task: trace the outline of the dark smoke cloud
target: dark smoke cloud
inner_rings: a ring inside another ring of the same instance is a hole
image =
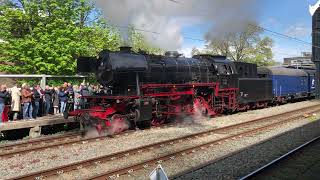
[[[112,24],[118,26],[128,26],[133,25],[136,29],[141,29],[162,33],[159,35],[147,32],[141,32],[147,40],[149,42],[158,47],[169,50],[175,50],[180,48],[183,42],[182,27],[206,23],[207,23],[213,26],[205,36],[210,39],[221,36],[229,33],[242,31],[248,23],[257,21],[257,15],[259,11],[258,0],[96,0],[96,6],[102,9],[107,20]],[[127,30],[121,29],[125,40],[127,37]]]

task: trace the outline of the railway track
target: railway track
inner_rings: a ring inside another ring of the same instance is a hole
[[[87,138],[82,135],[81,136],[81,132],[73,132],[75,133],[71,133],[64,135],[53,136],[47,137],[34,139],[17,143],[12,143],[0,146],[0,158],[9,158],[18,155],[25,154],[31,152],[39,151],[51,148],[56,148],[60,146],[66,146],[70,145],[79,144],[103,140],[110,137],[106,135],[95,137],[91,137]],[[133,130],[130,130],[114,136],[116,138],[123,135],[127,136],[135,132],[137,132]],[[157,127],[153,127],[146,130],[151,130],[159,128],[165,128],[175,126],[172,124],[168,124],[161,126]]]
[[[70,145],[79,144],[103,140],[109,136],[103,136],[86,138],[81,135],[81,133],[71,133],[66,135],[60,136],[55,136],[31,140],[18,143],[13,143],[5,145],[0,146],[0,158],[9,158],[17,155],[26,154],[26,153],[39,151],[51,148],[56,148],[60,146],[66,146]],[[290,112],[288,112],[269,117],[259,118],[256,120],[263,119],[268,119],[281,115],[289,114],[296,111],[305,111],[310,110],[314,108],[320,107],[320,105],[314,105],[307,107],[303,108]],[[122,135],[131,135],[129,134],[136,132],[134,131],[127,131],[123,133],[115,136],[116,137],[118,137]],[[157,128],[161,128],[172,127],[175,125],[173,124],[167,124],[160,127],[154,127]],[[154,129],[155,128],[151,128],[150,130]]]
[[[311,158],[313,162],[315,157],[316,159],[318,164],[319,160],[320,159],[316,157],[319,155],[320,140],[320,136],[319,136],[305,143],[294,149],[265,165],[240,178],[239,180],[244,180],[260,178],[264,177],[265,178],[270,175],[272,177],[276,179],[278,174],[273,174],[273,171],[276,171],[283,168],[286,168],[286,174],[283,176],[287,176],[288,180],[290,176],[289,171],[294,174],[295,174],[299,172],[299,168],[304,167],[301,169],[306,169],[301,172],[304,172],[308,170],[307,167],[309,166],[313,166],[315,162],[310,163],[306,161],[310,161]],[[295,158],[306,158],[303,156],[305,156],[310,160],[300,160],[299,163],[295,162]],[[291,163],[295,163],[296,164],[291,164]],[[318,174],[319,176],[319,171]],[[297,178],[299,177],[294,177]]]
[[[213,147],[227,141],[234,140],[263,131],[270,129],[276,126],[298,120],[302,118],[304,114],[309,113],[320,112],[320,105],[299,109],[299,113],[296,113],[297,110],[284,113],[263,118],[261,118],[238,124],[210,130],[160,142],[124,151],[82,161],[70,164],[24,175],[19,177],[15,177],[15,179],[54,179],[58,178],[75,179],[81,178],[96,179],[116,178],[127,174],[131,174],[136,171],[148,169],[156,164],[176,159],[177,157],[204,150],[210,147]],[[149,160],[142,160],[147,158]]]
[[[81,133],[77,132],[73,132],[75,133],[70,133],[62,135],[44,137],[42,138],[37,138],[20,142],[16,143],[10,143],[3,145],[0,146],[0,157],[10,157],[16,154],[34,150],[49,147],[55,144],[61,144],[68,140],[71,141],[81,137]]]

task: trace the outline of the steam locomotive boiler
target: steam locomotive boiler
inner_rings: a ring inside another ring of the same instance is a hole
[[[78,72],[88,72],[95,73],[97,79],[100,84],[109,89],[108,94],[95,96],[83,97],[92,104],[89,109],[76,110],[68,114],[77,116],[85,126],[89,124],[94,125],[100,133],[106,130],[110,133],[117,133],[129,128],[144,126],[157,125],[165,122],[173,118],[177,120],[182,119],[186,116],[197,114],[212,116],[220,113],[229,112],[233,112],[239,109],[247,109],[249,103],[266,102],[271,99],[270,95],[264,96],[256,96],[252,99],[252,90],[239,86],[239,83],[245,84],[246,83],[253,85],[258,82],[257,89],[261,88],[261,84],[271,81],[252,78],[257,76],[256,71],[256,67],[243,62],[238,70],[242,73],[240,78],[234,63],[223,56],[199,55],[189,58],[182,57],[178,52],[167,52],[164,56],[141,53],[133,53],[129,47],[122,47],[120,51],[114,52],[105,50],[100,53],[97,58],[87,57],[82,57],[78,59]],[[262,86],[262,91],[270,91],[268,86]]]
[[[236,86],[236,71],[234,65],[223,56],[200,55],[193,58],[184,58],[177,52],[166,52],[165,56],[161,56],[144,54],[137,54],[130,51],[130,47],[122,47],[120,52],[103,51],[99,54],[98,59],[94,60],[87,58],[80,58],[78,61],[78,72],[95,72],[98,82],[105,86],[113,86],[113,94],[128,94],[127,89],[137,90],[137,75],[138,73],[139,83],[168,84],[179,84],[195,82],[202,83],[216,82],[220,79],[224,87],[231,86]]]

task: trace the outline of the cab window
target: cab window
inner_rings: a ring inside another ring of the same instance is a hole
[[[219,72],[220,74],[229,75],[233,74],[233,70],[232,70],[231,66],[224,64],[222,64],[218,66]]]

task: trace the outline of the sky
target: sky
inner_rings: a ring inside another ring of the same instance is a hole
[[[311,43],[311,38],[312,18],[309,12],[309,5],[313,5],[319,0],[261,0],[260,8],[258,16],[258,19],[260,26],[273,31],[291,36]],[[311,45],[302,44],[292,40],[289,40],[285,38],[281,38],[273,34],[268,32],[264,32],[261,36],[268,36],[274,40],[274,48],[273,46],[274,59],[279,62],[282,62],[284,57],[288,57],[297,56],[301,55],[301,52],[311,52]],[[204,24],[197,24],[199,25],[185,27],[182,29],[183,33],[189,37],[197,38],[202,39],[204,34],[209,28],[209,26]],[[204,47],[204,42],[186,39],[184,39],[183,47],[179,50],[187,56],[190,56],[191,49],[194,47],[200,48],[200,49]]]
[[[318,0],[255,0],[260,3],[259,5],[257,16],[258,24],[263,27],[270,30],[306,41],[311,43],[311,30],[312,18],[309,12],[309,5],[313,5],[317,3]],[[311,45],[299,43],[298,42],[277,36],[269,32],[264,32],[261,36],[268,36],[274,40],[273,52],[275,61],[282,62],[285,57],[301,56],[301,52],[311,52]],[[184,24],[191,24],[182,27],[182,34],[186,37],[190,37],[194,39],[204,39],[204,34],[212,28],[212,24],[200,23],[193,19],[183,23]],[[182,46],[178,51],[183,53],[185,56],[190,57],[192,48],[195,47],[199,49],[204,49],[205,41],[193,40],[184,38]],[[177,2],[183,3],[183,0],[177,0]],[[233,0],[237,2],[242,0]],[[219,0],[211,0],[215,2]]]

